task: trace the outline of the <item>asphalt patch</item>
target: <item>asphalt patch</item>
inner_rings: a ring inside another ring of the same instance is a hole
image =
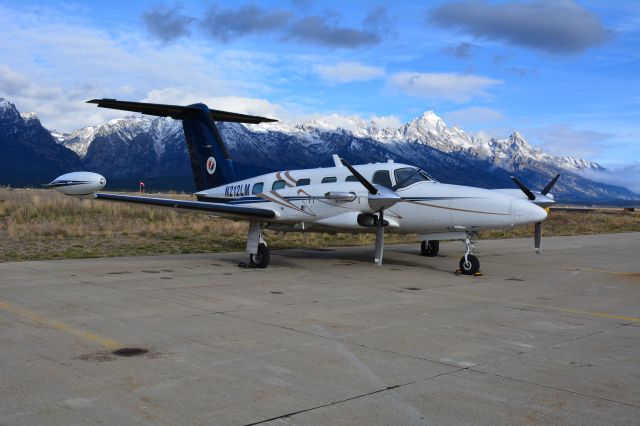
[[[139,356],[148,353],[147,349],[140,348],[126,347],[124,348],[117,349],[112,352],[112,353],[117,356],[126,357],[130,357]]]

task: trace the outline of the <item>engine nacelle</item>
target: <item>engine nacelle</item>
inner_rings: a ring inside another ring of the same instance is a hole
[[[78,196],[83,196],[90,195],[102,189],[106,184],[106,180],[102,175],[91,172],[72,172],[60,176],[47,185],[46,186],[67,195]]]

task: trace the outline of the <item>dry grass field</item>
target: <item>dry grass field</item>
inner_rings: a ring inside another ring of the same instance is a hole
[[[244,249],[247,224],[216,218],[200,213],[179,213],[170,209],[154,208],[67,197],[54,191],[40,190],[16,190],[0,188],[0,262],[10,261],[138,255],[240,251]],[[544,224],[544,235],[566,235],[640,231],[640,213],[627,213],[620,211],[587,213],[553,212]],[[271,248],[315,247],[349,245],[373,244],[373,235],[353,234],[306,234],[290,233],[283,236],[270,233],[268,240]],[[532,235],[532,227],[522,227],[507,231],[494,231],[481,234],[481,238],[504,238]],[[385,241],[392,244],[415,242],[415,235],[388,235]],[[173,194],[177,198],[190,198],[190,196]]]

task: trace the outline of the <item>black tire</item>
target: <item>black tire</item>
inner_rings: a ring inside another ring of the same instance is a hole
[[[429,257],[435,257],[438,255],[439,251],[439,240],[430,240],[428,241],[422,241],[421,246],[421,255]]]
[[[258,246],[258,254],[250,254],[250,266],[256,268],[265,268],[269,265],[270,259],[270,253],[269,249],[266,244],[260,243]]]
[[[474,275],[479,271],[480,267],[480,263],[477,257],[471,254],[467,256],[467,262],[464,256],[460,259],[459,265],[461,273],[465,275]]]

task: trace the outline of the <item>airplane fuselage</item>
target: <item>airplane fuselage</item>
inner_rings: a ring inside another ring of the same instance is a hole
[[[284,171],[271,173],[198,192],[196,196],[202,201],[222,202],[234,205],[272,209],[277,213],[270,226],[274,229],[294,231],[374,232],[376,227],[358,226],[358,216],[365,212],[376,213],[369,205],[368,193],[361,183],[354,181],[347,167],[337,166],[324,168]],[[424,233],[505,228],[542,221],[546,216],[546,211],[524,199],[497,191],[474,187],[445,184],[430,179],[423,175],[420,180],[404,185],[400,181],[403,173],[398,170],[417,169],[412,166],[391,162],[356,166],[356,170],[375,184],[391,187],[402,200],[385,210],[385,218],[389,223],[386,232],[399,233]]]

